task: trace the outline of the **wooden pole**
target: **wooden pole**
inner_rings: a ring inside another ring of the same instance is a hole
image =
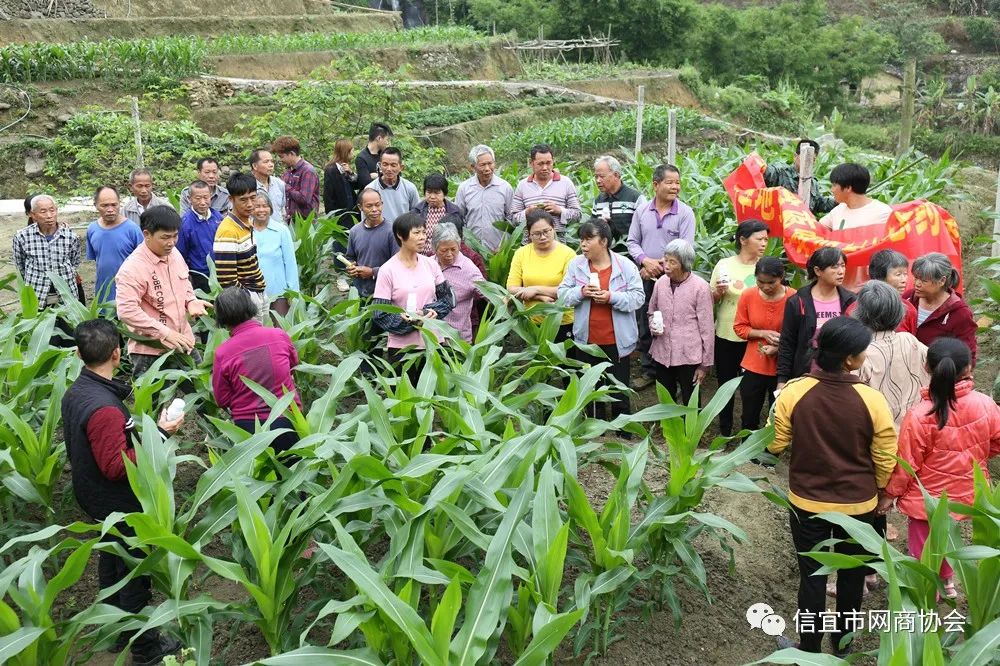
[[[915,98],[916,59],[911,57],[904,63],[904,74],[902,92],[900,126],[900,131],[897,149],[897,154],[902,155],[911,147]]]
[[[638,88],[638,100],[636,122],[635,154],[638,155],[641,151],[642,144],[643,126],[644,98],[645,86],[641,85]]]
[[[994,238],[992,253],[993,257],[1000,257],[1000,168],[998,168],[997,187],[994,213],[995,217],[993,231],[993,240]]]
[[[668,143],[667,164],[676,165],[676,108],[670,108],[668,114]]]
[[[799,173],[798,196],[805,203],[807,207],[811,206],[811,194],[812,180],[815,157],[815,150],[810,144],[802,144],[800,148],[799,159]]]
[[[135,126],[136,162],[137,168],[141,169],[145,168],[141,126],[141,121],[138,104],[138,98],[132,95],[131,102],[131,111]]]

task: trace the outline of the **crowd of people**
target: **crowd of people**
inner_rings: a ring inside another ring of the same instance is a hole
[[[496,157],[488,145],[475,145],[467,155],[471,173],[452,197],[444,174],[427,174],[418,194],[388,125],[375,123],[356,157],[350,140],[340,140],[322,172],[324,208],[350,230],[333,258],[343,270],[338,289],[356,288],[359,297],[375,305],[373,322],[383,333],[387,362],[398,367],[406,350],[424,348],[423,322],[442,319],[465,341],[474,341],[482,308],[485,261],[464,242],[468,233],[493,252],[506,238],[500,221],[524,226],[524,244],[513,256],[506,288],[528,308],[551,302],[565,307],[556,340],[598,346],[604,357],[574,351],[583,363],[608,362],[603,385],[617,389],[592,415],[613,418],[630,412],[630,392],[658,381],[677,402],[689,403],[712,369],[720,385],[740,376],[741,430],[756,430],[773,402],[776,437],[769,451],[779,453],[794,442],[790,465],[791,532],[799,553],[842,531],[812,517],[823,511],[839,511],[870,522],[883,533],[892,499],[909,518],[909,548],[918,556],[928,527],[914,479],[896,467],[894,454],[906,458],[928,490],[964,502],[971,494],[972,463],[1000,453],[1000,409],[972,388],[971,372],[976,360],[976,323],[960,292],[958,271],[943,253],[908,258],[890,249],[875,253],[866,269],[847,271],[847,256],[837,247],[819,248],[806,263],[807,284],[796,290],[787,286],[785,260],[768,254],[768,226],[757,219],[739,223],[733,237],[736,251],[713,267],[708,281],[696,274],[696,211],[681,200],[681,173],[675,165],[658,165],[652,176],[652,199],[625,183],[619,160],[605,155],[593,162],[599,196],[585,218],[574,182],[554,168],[554,149],[541,143],[529,151],[531,174],[513,186],[496,175]],[[270,418],[270,409],[242,380],[245,376],[279,396],[295,390],[296,349],[282,328],[268,326],[270,312],[285,316],[300,287],[290,221],[320,213],[320,178],[293,137],[281,137],[248,157],[249,171],[231,173],[223,186],[217,159],[198,159],[193,180],[181,193],[179,212],[154,192],[153,174],[141,169],[130,174],[126,204],[111,184],[97,189],[93,200],[99,216],[86,231],[86,257],[97,262],[95,298],[114,302],[117,316],[132,334],[126,346],[135,378],[156,364],[178,368],[184,355],[201,359],[190,320],[210,313],[232,336],[214,352],[213,396],[239,426],[249,431]],[[125,385],[113,376],[121,360],[116,328],[100,320],[79,326],[74,341],[87,367],[63,403],[76,496],[95,519],[131,506],[126,500],[94,504],[91,488],[107,486],[128,495],[121,455],[133,457]],[[13,238],[14,265],[45,308],[61,302],[50,275],[76,284],[82,246],[76,234],[60,223],[54,198],[41,193],[25,200],[30,224]],[[840,164],[830,174],[832,197],[822,196],[814,179],[809,206],[838,228],[885,224],[892,209],[868,197],[869,172],[859,164]],[[819,564],[800,555],[799,611],[822,610],[826,577],[812,575]],[[830,590],[842,611],[859,608],[868,571],[842,570]],[[801,141],[792,165],[770,164],[765,182],[798,191],[798,157]],[[298,441],[288,418],[272,419],[275,452],[286,451]],[[102,587],[120,581],[122,566],[102,552]],[[721,435],[734,438],[735,396],[718,417]],[[120,606],[130,611],[147,598],[139,588],[124,587]],[[801,649],[819,651],[823,633],[802,634]],[[153,655],[172,646],[147,639],[139,649]],[[170,433],[182,422],[162,415],[159,426]],[[579,253],[566,244],[569,229],[578,235]],[[221,292],[210,303],[212,267]],[[949,571],[944,569],[946,595],[955,592]],[[274,176],[276,156],[285,168],[280,178]],[[629,364],[633,355],[640,361],[635,379]]]

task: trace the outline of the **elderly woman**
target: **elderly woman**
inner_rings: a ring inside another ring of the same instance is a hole
[[[760,220],[746,220],[738,225],[735,235],[737,254],[720,260],[714,268],[709,282],[715,307],[715,347],[714,352],[716,375],[720,386],[740,375],[740,368],[746,352],[747,342],[734,332],[734,323],[741,292],[755,284],[755,267],[768,246],[768,226]],[[732,435],[734,400],[730,400],[719,414],[720,431],[723,436]]]
[[[858,320],[840,316],[827,321],[819,332],[815,357],[816,369],[798,381],[789,383],[776,399],[774,418],[775,438],[767,449],[777,456],[791,445],[789,476],[790,527],[800,573],[798,608],[800,614],[825,612],[826,575],[816,575],[822,564],[805,554],[831,538],[843,540],[833,546],[837,553],[855,555],[865,552],[863,547],[847,541],[847,534],[841,527],[815,517],[821,512],[841,513],[871,525],[881,490],[885,488],[894,467],[898,441],[886,398],[851,374],[862,366],[873,333]],[[850,650],[840,642],[851,632],[847,617],[860,608],[867,568],[860,567],[838,570],[836,627],[831,637],[836,655]],[[823,629],[817,624],[800,628],[800,649],[809,652],[822,652]],[[778,636],[779,647],[791,647],[789,639]]]
[[[475,302],[483,298],[474,283],[485,280],[485,276],[473,262],[461,252],[461,235],[452,223],[442,222],[435,226],[432,236],[431,242],[436,259],[442,273],[453,291],[455,300],[454,309],[443,319],[455,328],[465,342],[473,342],[473,323],[471,317]]]
[[[212,372],[213,396],[220,407],[229,411],[236,425],[249,432],[254,432],[257,422],[263,423],[270,417],[270,407],[242,379],[248,378],[279,397],[289,392],[296,394],[295,401],[301,411],[302,404],[296,390],[292,370],[298,363],[297,351],[287,333],[279,328],[263,327],[256,318],[257,308],[248,291],[234,285],[223,290],[216,299],[214,309],[218,324],[230,330],[230,338],[215,350]],[[272,422],[272,430],[286,430],[271,443],[276,453],[292,448],[299,438],[289,419],[282,415]]]
[[[554,303],[558,295],[558,288],[564,278],[568,266],[575,256],[573,250],[556,239],[555,220],[551,214],[539,208],[531,208],[526,215],[526,229],[530,242],[514,252],[506,287],[517,298],[525,302],[529,308],[540,302]],[[568,340],[572,333],[573,311],[566,309],[556,342]]]
[[[558,291],[558,296],[566,305],[574,308],[573,336],[578,343],[598,345],[612,364],[606,371],[604,386],[611,385],[609,380],[612,376],[627,388],[629,380],[629,355],[636,349],[638,330],[634,313],[643,305],[645,295],[637,267],[632,261],[609,250],[613,240],[610,225],[598,218],[593,218],[580,226],[579,235],[582,254],[571,261]],[[629,412],[629,401],[627,395],[616,392],[616,397],[609,406],[610,420]],[[592,356],[583,360],[596,364],[605,360]],[[593,416],[598,417],[596,403]]]
[[[806,272],[811,281],[786,301],[779,344],[777,371],[777,388],[781,389],[788,380],[801,376],[809,370],[811,352],[816,334],[828,320],[844,315],[856,296],[842,286],[846,270],[846,256],[840,248],[824,247],[814,252],[807,261]]]
[[[394,362],[400,360],[404,349],[411,346],[422,350],[426,345],[419,329],[424,319],[444,319],[451,313],[453,306],[452,292],[437,262],[429,257],[420,254],[426,239],[425,222],[420,216],[413,213],[406,213],[396,218],[392,225],[392,230],[400,250],[381,266],[378,273],[372,303],[393,305],[405,310],[400,314],[376,311],[372,317],[377,325],[388,333],[389,361]]]
[[[265,296],[271,303],[271,308],[281,316],[286,316],[290,308],[285,292],[299,290],[299,276],[293,241],[290,231],[286,225],[271,218],[272,212],[272,205],[268,196],[262,192],[258,192],[254,204],[252,216],[254,229],[254,241],[256,245],[259,265],[266,284]]]
[[[707,282],[692,273],[695,255],[693,246],[684,239],[676,239],[668,243],[664,251],[664,274],[656,281],[648,308],[650,331],[653,336],[650,352],[655,366],[657,381],[669,391],[675,402],[689,403],[696,385],[701,383],[714,360],[714,326],[711,290]]]
[[[919,341],[928,346],[939,337],[954,337],[964,342],[971,349],[973,365],[976,361],[977,351],[976,326],[971,309],[955,291],[959,283],[959,274],[945,254],[934,252],[920,257],[914,261],[911,270],[914,280],[914,288],[903,295],[904,299],[910,301],[917,309],[917,327],[915,335]]]

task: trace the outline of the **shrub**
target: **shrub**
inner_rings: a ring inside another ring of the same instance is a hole
[[[964,20],[964,26],[970,43],[975,47],[984,51],[989,51],[1000,52],[1000,23],[995,19],[987,17],[969,17]]]

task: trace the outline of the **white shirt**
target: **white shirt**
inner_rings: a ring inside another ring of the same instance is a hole
[[[877,200],[870,200],[866,205],[851,210],[844,202],[839,204],[818,222],[830,230],[847,230],[872,225],[885,225],[893,210],[889,205]]]

